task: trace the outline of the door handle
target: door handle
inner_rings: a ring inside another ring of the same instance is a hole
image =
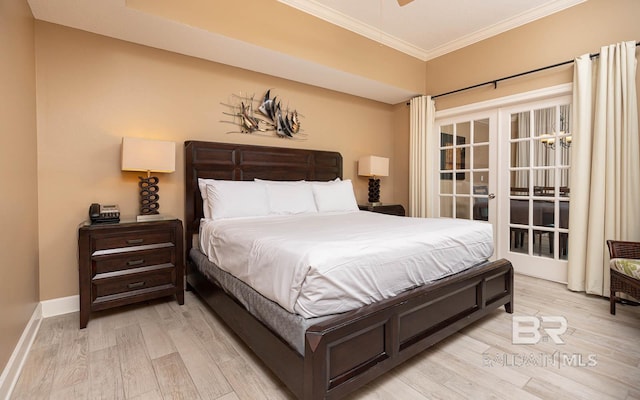
[[[488,196],[489,199],[494,199],[496,197],[494,193],[490,193]]]

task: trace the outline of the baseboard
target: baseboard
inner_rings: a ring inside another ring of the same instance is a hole
[[[42,308],[42,317],[45,318],[79,311],[79,295],[75,295],[66,297],[48,300],[41,302]]]
[[[0,399],[7,400],[9,399],[20,375],[30,349],[37,334],[43,317],[42,312],[42,306],[40,302],[36,307],[17,344],[11,356],[0,377]]]
[[[43,301],[37,305],[28,323],[5,368],[0,376],[0,400],[8,400],[10,397],[21,372],[25,361],[35,338],[39,330],[42,319],[45,318],[79,311],[79,295],[66,297]]]

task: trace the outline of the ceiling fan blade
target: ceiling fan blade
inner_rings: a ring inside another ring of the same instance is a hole
[[[406,5],[412,2],[414,0],[397,0],[398,3],[401,7]]]

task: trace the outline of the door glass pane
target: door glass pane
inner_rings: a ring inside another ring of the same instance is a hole
[[[550,258],[554,258],[554,233],[549,231],[537,230],[533,230],[533,251],[534,255]]]
[[[555,165],[555,139],[543,138],[537,139],[534,143],[534,166],[551,166]]]
[[[445,133],[451,135],[453,135],[453,125],[444,125],[446,126],[440,126],[442,127],[440,129],[441,133]]]
[[[523,228],[519,228],[511,227],[510,230],[510,250],[514,252],[525,253],[523,254],[528,254],[528,229]]]
[[[473,155],[473,169],[483,169],[489,167],[489,144],[485,145],[481,145],[472,147]]]
[[[474,201],[473,208],[473,219],[476,220],[488,221],[488,197],[480,198],[475,196],[473,200]]]
[[[469,206],[470,202],[470,198],[468,197],[456,197],[456,218],[469,219],[470,217],[470,208]]]
[[[452,201],[453,197],[448,197],[442,196],[440,199],[440,216],[443,217],[453,217],[453,205]]]
[[[519,142],[513,142],[511,145],[511,158],[510,163],[511,167],[530,167],[530,151],[529,153],[530,145],[530,141],[521,141]]]
[[[560,203],[559,201],[559,227],[563,229],[567,229],[570,227],[568,226],[569,220],[569,202],[565,201],[561,201]]]
[[[450,174],[440,174],[440,193],[443,194],[453,194],[453,186],[451,178],[447,179],[446,178],[446,177],[452,175]]]
[[[469,180],[465,180],[463,181],[456,181],[456,193],[458,194],[462,194],[466,195],[470,194],[470,182]]]
[[[534,127],[535,137],[555,138],[556,134],[556,107],[549,107],[549,108],[534,110]]]
[[[489,212],[488,205],[489,198],[488,194],[488,187],[486,183],[488,181],[484,178],[486,173],[487,172],[473,172],[474,182],[473,191],[474,198],[473,199],[473,220],[479,220],[488,221]]]
[[[538,194],[536,194],[536,190],[534,190],[534,195],[549,195],[554,196],[553,189],[555,185],[555,169],[545,169],[533,170],[534,187],[545,188],[544,192],[538,190]]]
[[[453,150],[451,149],[444,149],[446,150],[441,150],[440,154],[441,160],[441,169],[444,170],[452,170],[453,168]]]
[[[533,200],[533,225],[537,226],[554,227],[554,201],[538,200]]]
[[[484,119],[482,120],[474,121],[474,138],[473,143],[489,143],[489,119]]]
[[[559,164],[568,166],[570,163],[571,154],[572,134],[570,125],[571,119],[571,109],[570,105],[560,105],[560,128],[558,133],[560,146]]]
[[[558,170],[559,182],[559,193],[560,197],[569,197],[570,193],[569,174],[569,168],[565,168],[563,169]]]
[[[459,138],[457,142],[457,143],[462,145],[465,144],[469,144],[471,143],[470,138],[471,123],[468,121],[464,122],[458,123],[456,125],[456,134]]]
[[[566,137],[564,138],[560,138],[560,145],[561,143],[559,158],[559,162],[558,164],[562,166],[568,166],[570,165],[571,155],[571,150],[570,143],[566,142],[567,138]],[[568,146],[570,147],[565,147]]]
[[[529,170],[517,170],[511,172],[510,185],[510,194],[516,196],[525,196],[529,195]]]
[[[529,200],[510,199],[510,223],[514,224],[529,225]]]
[[[489,177],[489,173],[488,171],[480,172],[475,172],[475,170],[472,174],[473,178],[474,192],[474,194],[488,194]],[[485,193],[477,193],[477,188],[484,188]]]
[[[530,138],[530,112],[524,112],[511,114],[511,139]]]
[[[558,134],[561,135],[571,135],[572,132],[570,124],[571,122],[571,105],[567,104],[560,106],[560,128]]]
[[[568,238],[569,234],[567,233],[561,233],[563,232],[559,233],[559,258],[563,260],[567,260],[568,258]]]

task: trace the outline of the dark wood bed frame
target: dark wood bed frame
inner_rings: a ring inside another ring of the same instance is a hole
[[[329,180],[342,176],[342,156],[336,152],[192,141],[185,142],[186,181],[186,197],[185,201],[187,280],[188,289],[199,295],[278,377],[298,399],[338,399],[359,388],[434,344],[465,327],[503,305],[508,313],[513,312],[513,268],[509,261],[502,259],[479,266],[428,285],[410,290],[395,297],[344,313],[309,328],[305,335],[305,353],[301,355],[276,334],[255,318],[241,305],[198,271],[189,257],[193,235],[197,234],[202,213],[202,202],[197,182],[198,178],[233,180],[252,180],[256,178],[276,180]]]

